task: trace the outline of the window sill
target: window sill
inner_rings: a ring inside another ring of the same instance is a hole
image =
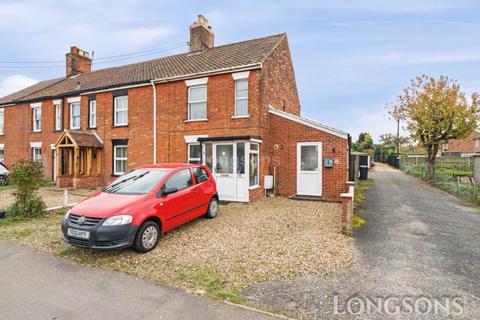
[[[69,128],[69,130],[73,130],[78,131],[81,129],[79,128]]]
[[[253,190],[257,189],[261,187],[260,185],[254,185],[256,186],[251,186],[250,185],[249,190]]]
[[[125,124],[121,125],[113,125],[112,128],[119,128],[128,127],[128,124]]]
[[[86,129],[93,130],[94,130],[98,127],[94,126],[96,127],[89,127]]]
[[[240,116],[235,116],[235,115],[230,118],[235,119],[243,119],[250,118],[250,115]]]
[[[42,130],[37,130],[39,131],[31,131],[31,133],[42,133]]]
[[[207,119],[188,119],[186,120],[183,121],[187,123],[190,122],[205,122],[209,120]]]

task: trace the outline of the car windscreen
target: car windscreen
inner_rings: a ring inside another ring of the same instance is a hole
[[[109,193],[128,194],[146,194],[150,192],[160,181],[168,172],[167,170],[153,170],[143,169],[141,170],[137,170],[127,173],[120,177],[107,187],[103,189],[103,192]]]
[[[9,172],[8,171],[4,165],[0,163],[0,174],[4,174]]]

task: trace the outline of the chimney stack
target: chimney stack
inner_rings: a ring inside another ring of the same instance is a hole
[[[90,57],[89,53],[76,47],[77,46],[72,46],[69,53],[66,54],[66,76],[69,77],[84,73],[88,73],[92,71],[91,70],[92,61]]]
[[[198,15],[197,21],[190,25],[190,39],[189,52],[203,51],[210,48],[214,48],[214,34],[212,30],[211,26],[208,25],[208,20],[202,15]]]

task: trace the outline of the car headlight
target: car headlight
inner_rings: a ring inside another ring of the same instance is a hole
[[[115,215],[117,216],[113,216],[104,221],[103,224],[105,226],[115,226],[128,224],[132,222],[132,216],[130,215]]]
[[[64,220],[67,220],[69,218],[71,211],[72,210],[68,210],[65,215],[64,218]]]

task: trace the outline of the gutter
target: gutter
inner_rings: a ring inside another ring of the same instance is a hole
[[[151,83],[152,87],[153,103],[153,164],[157,164],[157,114],[157,98],[155,82],[152,78]]]

